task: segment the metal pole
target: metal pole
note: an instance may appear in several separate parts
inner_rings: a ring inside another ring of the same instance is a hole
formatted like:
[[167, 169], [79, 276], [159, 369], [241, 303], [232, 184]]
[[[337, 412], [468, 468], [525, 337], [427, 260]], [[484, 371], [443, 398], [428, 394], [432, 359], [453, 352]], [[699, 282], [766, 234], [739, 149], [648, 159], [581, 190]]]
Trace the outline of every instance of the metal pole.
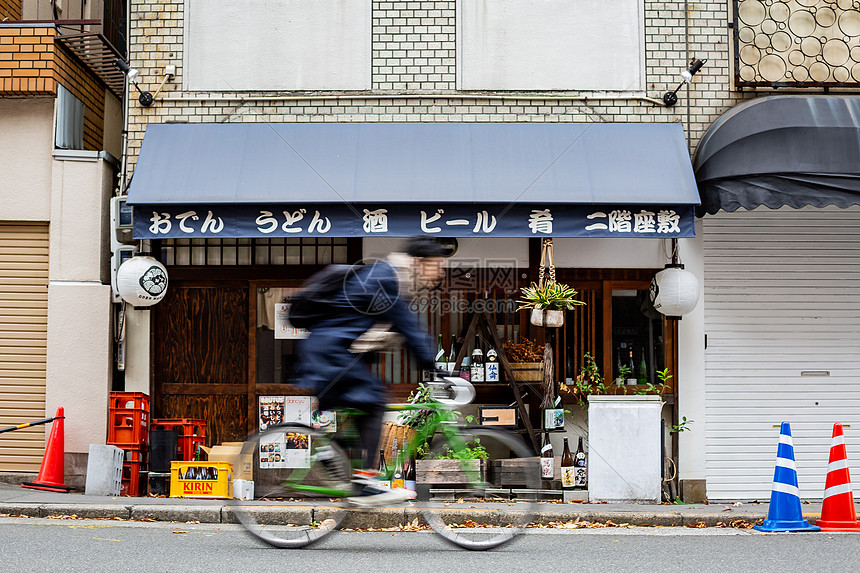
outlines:
[[25, 428], [49, 423], [57, 419], [64, 419], [64, 416], [58, 416], [33, 422], [26, 423], [1, 429], [0, 428], [0, 433], [8, 432]]

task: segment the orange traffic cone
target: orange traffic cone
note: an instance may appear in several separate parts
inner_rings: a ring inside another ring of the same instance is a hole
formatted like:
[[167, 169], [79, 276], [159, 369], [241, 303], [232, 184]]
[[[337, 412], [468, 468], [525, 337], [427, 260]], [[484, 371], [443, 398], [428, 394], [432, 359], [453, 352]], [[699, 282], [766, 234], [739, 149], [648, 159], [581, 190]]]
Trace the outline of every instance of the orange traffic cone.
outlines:
[[833, 428], [831, 445], [821, 517], [817, 522], [822, 531], [860, 531], [860, 522], [857, 521], [851, 485], [842, 425], [836, 422]]
[[64, 474], [64, 409], [59, 407], [55, 416], [38, 476], [36, 481], [23, 483], [22, 487], [66, 493], [73, 489], [63, 484]]

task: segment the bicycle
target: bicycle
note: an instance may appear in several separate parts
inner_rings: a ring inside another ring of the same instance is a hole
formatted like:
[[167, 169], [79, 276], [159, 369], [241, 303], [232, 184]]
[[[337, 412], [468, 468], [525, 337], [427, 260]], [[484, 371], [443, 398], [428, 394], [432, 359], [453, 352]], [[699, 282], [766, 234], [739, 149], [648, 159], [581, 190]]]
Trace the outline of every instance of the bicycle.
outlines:
[[[538, 459], [518, 436], [506, 430], [458, 424], [456, 408], [471, 403], [475, 395], [474, 386], [459, 377], [427, 382], [434, 400], [422, 403], [387, 406], [389, 411], [421, 410], [427, 414], [399, 455], [401, 462], [419, 453], [463, 452], [467, 444], [480, 445], [487, 451], [489, 458], [483, 462], [484, 476], [476, 463], [461, 459], [461, 478], [465, 482], [456, 488], [457, 502], [468, 500], [472, 503], [504, 501], [509, 522], [492, 524], [462, 522], [462, 506], [445, 503], [422, 503], [421, 513], [426, 524], [450, 543], [465, 549], [480, 550], [490, 549], [509, 542], [522, 533], [535, 514], [540, 480]], [[232, 500], [232, 509], [237, 519], [251, 535], [273, 546], [281, 548], [302, 548], [319, 541], [340, 527], [350, 511], [373, 511], [373, 508], [358, 509], [350, 508], [346, 499], [354, 494], [351, 483], [353, 461], [344, 448], [349, 446], [349, 438], [338, 418], [338, 432], [333, 434], [301, 424], [288, 423], [269, 428], [248, 438], [242, 446], [239, 459], [250, 459], [253, 465], [255, 500]], [[525, 487], [513, 498], [499, 498], [488, 478], [493, 478], [497, 459], [523, 458], [517, 469]], [[291, 525], [283, 506], [272, 506], [270, 501], [325, 501], [312, 507], [314, 517], [310, 525]], [[289, 439], [293, 446], [306, 449], [306, 467], [286, 468], [280, 458]], [[501, 514], [492, 508], [485, 514], [497, 520]]]

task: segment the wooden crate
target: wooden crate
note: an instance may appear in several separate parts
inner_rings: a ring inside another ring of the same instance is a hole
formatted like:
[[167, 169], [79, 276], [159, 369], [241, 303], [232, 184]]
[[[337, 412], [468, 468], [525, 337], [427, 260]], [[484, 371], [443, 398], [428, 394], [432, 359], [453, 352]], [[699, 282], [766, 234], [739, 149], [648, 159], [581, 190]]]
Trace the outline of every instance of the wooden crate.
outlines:
[[503, 487], [524, 486], [529, 483], [526, 472], [535, 474], [531, 478], [533, 483], [537, 483], [540, 479], [540, 465], [538, 457], [531, 457], [527, 458], [518, 458], [510, 459], [492, 460], [489, 470], [489, 481], [496, 486]]
[[509, 363], [516, 381], [521, 381], [525, 382], [532, 381], [537, 381], [539, 382], [543, 380], [543, 362], [531, 362], [527, 363]]
[[462, 460], [416, 460], [416, 481], [420, 484], [466, 484], [472, 482], [467, 476], [466, 472], [479, 471], [482, 480], [486, 474], [487, 460], [478, 459]]

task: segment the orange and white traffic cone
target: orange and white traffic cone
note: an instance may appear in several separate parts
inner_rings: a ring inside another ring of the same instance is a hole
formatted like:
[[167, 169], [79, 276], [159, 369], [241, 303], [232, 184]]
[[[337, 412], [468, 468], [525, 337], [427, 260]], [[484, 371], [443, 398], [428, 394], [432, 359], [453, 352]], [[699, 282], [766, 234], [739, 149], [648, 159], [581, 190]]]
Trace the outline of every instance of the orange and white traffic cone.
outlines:
[[73, 489], [63, 483], [64, 475], [64, 409], [59, 407], [53, 422], [42, 463], [36, 481], [23, 483], [21, 487], [66, 493]]
[[824, 531], [860, 531], [860, 522], [857, 521], [851, 485], [842, 425], [838, 423], [834, 423], [827, 475], [825, 486], [821, 517], [816, 524]]

